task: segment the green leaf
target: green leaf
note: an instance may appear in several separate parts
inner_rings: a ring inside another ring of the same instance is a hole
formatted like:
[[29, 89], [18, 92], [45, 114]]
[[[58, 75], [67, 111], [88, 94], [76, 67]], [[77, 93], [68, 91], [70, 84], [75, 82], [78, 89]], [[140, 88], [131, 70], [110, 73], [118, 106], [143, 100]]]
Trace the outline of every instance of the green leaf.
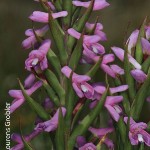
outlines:
[[79, 62], [82, 55], [83, 41], [83, 34], [78, 41], [78, 42], [72, 54], [69, 62], [69, 66], [73, 69], [74, 69], [74, 71], [77, 66]]
[[63, 18], [63, 22], [64, 22], [65, 29], [68, 29], [70, 27], [72, 15], [72, 7], [73, 9], [72, 5], [73, 7], [72, 0], [63, 0], [63, 10], [65, 10], [69, 13], [68, 14], [67, 16]]
[[61, 67], [60, 62], [58, 58], [54, 52], [50, 49], [47, 55], [48, 60], [49, 62], [53, 67], [53, 68], [57, 75], [58, 79], [60, 78], [61, 74]]
[[53, 0], [53, 3], [57, 11], [62, 11], [62, 4], [61, 0]]
[[139, 150], [145, 150], [144, 145], [144, 143], [140, 143], [140, 147]]
[[32, 109], [33, 110], [34, 110], [39, 117], [44, 120], [48, 120], [50, 117], [47, 112], [46, 112], [42, 106], [29, 96], [27, 94], [21, 82], [20, 81], [19, 79], [19, 84], [25, 99], [27, 101], [29, 105]]
[[64, 121], [64, 117], [63, 116], [61, 107], [60, 106], [59, 112], [59, 116], [58, 127], [56, 131], [56, 138], [55, 136], [56, 148], [58, 150], [65, 150], [65, 142], [64, 138], [65, 140], [64, 131], [65, 126]]
[[65, 92], [63, 88], [60, 84], [57, 78], [53, 72], [51, 70], [47, 69], [44, 73], [46, 77], [46, 78], [51, 86], [55, 91], [59, 97], [61, 101], [61, 102], [64, 106], [65, 100]]
[[59, 57], [61, 62], [61, 65], [65, 65], [67, 62], [68, 57], [66, 49], [64, 43], [64, 34], [61, 32], [63, 32], [56, 19], [53, 19], [51, 12], [49, 10], [49, 24], [50, 30], [52, 34], [53, 38], [59, 53]]
[[135, 56], [136, 60], [141, 64], [143, 59], [143, 54], [141, 42], [141, 38], [145, 36], [145, 28], [146, 20], [148, 19], [145, 19], [140, 29], [140, 30], [137, 43], [136, 45], [136, 49]]
[[121, 138], [122, 142], [125, 144], [127, 136], [126, 133], [126, 126], [122, 117], [121, 116], [118, 122], [117, 121], [117, 125]]
[[68, 141], [68, 148], [69, 150], [73, 150], [74, 145], [75, 143], [75, 139], [76, 141], [77, 136], [82, 135], [87, 131], [89, 127], [97, 116], [99, 115], [104, 105], [108, 92], [108, 89], [110, 88], [107, 88], [106, 92], [103, 94], [99, 102], [96, 107], [92, 110], [90, 112], [80, 123], [73, 131]]
[[131, 67], [128, 57], [128, 53], [126, 49], [124, 59], [124, 64], [125, 78], [126, 83], [129, 87], [128, 92], [129, 90], [129, 96], [131, 101], [133, 101], [135, 97], [136, 93], [135, 86], [135, 82], [133, 78], [130, 73], [131, 69]]
[[131, 115], [135, 121], [139, 119], [141, 113], [145, 100], [147, 96], [147, 89], [149, 89], [150, 87], [150, 68], [148, 74], [147, 78], [141, 87], [136, 95], [136, 96], [132, 105], [131, 114]]
[[[84, 28], [86, 23], [90, 17], [90, 16], [92, 12], [95, 0], [92, 0], [89, 7], [88, 8], [84, 14], [83, 16], [82, 14], [82, 16], [73, 26], [74, 29], [81, 33]], [[68, 50], [71, 51], [72, 51], [73, 48], [76, 41], [76, 39], [71, 36], [69, 36], [68, 43]]]
[[58, 98], [58, 97], [55, 92], [46, 81], [43, 81], [43, 86], [47, 93], [49, 97], [54, 103], [58, 108], [60, 106], [60, 102]]
[[94, 76], [97, 72], [100, 67], [102, 61], [101, 57], [92, 67], [86, 74], [87, 75], [90, 77], [94, 77]]
[[142, 66], [142, 70], [147, 74], [148, 70], [150, 66], [150, 57], [149, 57], [143, 62]]

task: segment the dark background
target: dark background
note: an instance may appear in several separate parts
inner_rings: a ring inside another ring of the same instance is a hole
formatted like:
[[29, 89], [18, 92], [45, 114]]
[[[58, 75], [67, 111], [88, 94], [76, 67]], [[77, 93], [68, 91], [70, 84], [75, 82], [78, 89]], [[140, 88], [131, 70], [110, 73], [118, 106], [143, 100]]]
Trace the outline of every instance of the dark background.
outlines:
[[[24, 68], [24, 62], [29, 52], [28, 50], [23, 50], [21, 47], [21, 43], [25, 37], [24, 32], [26, 29], [31, 27], [31, 22], [27, 17], [35, 10], [40, 10], [39, 5], [32, 0], [0, 0], [0, 106], [1, 112], [0, 116], [1, 125], [4, 126], [2, 122], [3, 110], [4, 105], [5, 107], [5, 102], [11, 102], [12, 99], [8, 96], [8, 90], [13, 89], [18, 87], [18, 84], [16, 78], [20, 77], [22, 81], [27, 74]], [[150, 0], [109, 0], [111, 6], [99, 12], [92, 14], [96, 17], [98, 14], [100, 17], [100, 21], [104, 26], [104, 30], [106, 33], [109, 41], [105, 44], [107, 49], [109, 50], [111, 45], [112, 46], [114, 45], [123, 47], [124, 38], [127, 32], [128, 36], [132, 31], [140, 26], [145, 17], [150, 15]], [[16, 130], [16, 126], [18, 129], [18, 119], [20, 115], [23, 121], [22, 126], [27, 129], [32, 121], [32, 117], [34, 117], [34, 114], [28, 113], [28, 109], [21, 109], [12, 115], [12, 132]], [[5, 135], [1, 134], [0, 139], [5, 145]], [[4, 128], [0, 128], [0, 133], [2, 129], [4, 134], [5, 132]], [[148, 114], [144, 114], [144, 116], [148, 116]], [[0, 147], [1, 150], [1, 144]]]

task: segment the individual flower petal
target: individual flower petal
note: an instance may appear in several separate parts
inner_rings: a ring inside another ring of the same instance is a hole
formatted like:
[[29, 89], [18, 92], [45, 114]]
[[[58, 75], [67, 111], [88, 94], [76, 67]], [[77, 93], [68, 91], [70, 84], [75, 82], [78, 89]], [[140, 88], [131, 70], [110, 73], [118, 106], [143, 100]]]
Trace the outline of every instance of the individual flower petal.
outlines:
[[[109, 6], [109, 2], [108, 4], [105, 0], [95, 0], [95, 1], [94, 5], [93, 10], [100, 10], [108, 6]], [[91, 2], [91, 1], [86, 2], [78, 1], [73, 1], [73, 5], [83, 7], [88, 8]]]
[[126, 91], [128, 89], [128, 85], [122, 85], [117, 87], [111, 88], [110, 89], [111, 94], [115, 94], [114, 93]]
[[131, 52], [132, 48], [136, 46], [137, 41], [139, 33], [139, 30], [135, 30], [135, 32], [134, 30], [127, 41], [128, 47], [128, 51], [131, 55]]
[[[32, 20], [32, 21], [44, 23], [48, 23], [49, 15], [49, 14], [44, 12], [38, 11], [34, 11], [31, 16], [28, 17]], [[60, 11], [62, 12], [52, 13], [52, 17], [55, 19], [61, 17], [66, 17], [68, 15], [67, 11]]]
[[110, 67], [116, 74], [120, 75], [124, 75], [124, 69], [123, 69], [117, 65], [110, 65]]
[[131, 74], [133, 77], [137, 82], [142, 83], [146, 80], [147, 76], [142, 70], [136, 69], [134, 70], [133, 71], [132, 69]]
[[86, 143], [85, 145], [79, 148], [79, 150], [96, 150], [96, 146], [92, 143]]
[[147, 39], [143, 38], [141, 38], [142, 48], [144, 54], [146, 55], [150, 55], [150, 43]]
[[33, 84], [35, 80], [35, 75], [33, 74], [31, 74], [25, 79], [24, 84], [24, 88], [30, 88]]
[[116, 78], [116, 74], [114, 72], [108, 65], [102, 64], [101, 65], [102, 70], [113, 78]]
[[114, 54], [107, 54], [103, 56], [102, 64], [107, 64], [112, 62], [116, 59], [115, 58]]

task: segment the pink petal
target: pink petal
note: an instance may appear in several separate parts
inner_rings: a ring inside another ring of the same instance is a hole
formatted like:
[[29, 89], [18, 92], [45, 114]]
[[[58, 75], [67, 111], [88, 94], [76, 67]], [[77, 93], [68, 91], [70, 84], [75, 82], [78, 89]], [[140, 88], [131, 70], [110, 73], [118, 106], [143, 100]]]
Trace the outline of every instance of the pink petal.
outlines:
[[128, 89], [128, 85], [122, 85], [117, 87], [111, 88], [110, 89], [111, 94], [115, 94], [114, 93], [126, 91]]
[[114, 72], [108, 65], [102, 64], [101, 67], [105, 73], [106, 73], [112, 77], [112, 78], [116, 78], [116, 74]]
[[150, 42], [144, 38], [141, 38], [142, 47], [143, 51], [144, 54], [149, 55], [150, 55]]
[[128, 50], [131, 55], [131, 49], [136, 46], [137, 41], [139, 33], [139, 30], [135, 30], [135, 32], [134, 30], [127, 41], [128, 46]]
[[132, 69], [131, 74], [133, 77], [137, 82], [142, 83], [147, 79], [147, 75], [141, 70], [137, 69], [134, 70], [133, 71]]
[[123, 69], [117, 65], [110, 65], [110, 67], [116, 74], [120, 75], [124, 75], [124, 69]]

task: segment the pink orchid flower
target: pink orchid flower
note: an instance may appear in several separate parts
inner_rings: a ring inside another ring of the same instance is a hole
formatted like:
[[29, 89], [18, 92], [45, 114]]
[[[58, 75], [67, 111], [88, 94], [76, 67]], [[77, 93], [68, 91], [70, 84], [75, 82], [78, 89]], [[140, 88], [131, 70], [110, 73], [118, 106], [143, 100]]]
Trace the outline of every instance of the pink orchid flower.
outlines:
[[[27, 31], [26, 29], [25, 35], [29, 37], [22, 42], [22, 46], [24, 49], [28, 49], [32, 47], [36, 47], [37, 44], [38, 46], [38, 42], [35, 36], [33, 29], [28, 29]], [[37, 36], [41, 38], [45, 35], [49, 28], [49, 26], [48, 25], [44, 26], [44, 27], [40, 29], [36, 29], [35, 32]]]
[[[79, 75], [75, 73], [73, 73], [72, 78], [72, 85], [77, 95], [81, 98], [85, 97], [89, 99], [92, 98], [93, 94], [94, 94], [94, 90], [92, 86], [86, 82], [92, 79], [88, 76], [86, 75]], [[68, 66], [64, 66], [61, 70], [64, 75], [68, 78], [70, 78], [70, 76], [72, 72], [72, 71]]]
[[44, 70], [48, 68], [48, 64], [46, 56], [50, 47], [51, 43], [51, 41], [49, 40], [45, 40], [41, 45], [38, 50], [34, 50], [30, 52], [29, 57], [25, 62], [26, 68], [27, 70], [31, 71], [33, 67], [35, 70], [35, 67], [37, 67], [41, 69], [42, 70]]
[[[40, 131], [50, 132], [56, 130], [58, 126], [58, 121], [60, 108], [59, 108], [52, 118], [50, 120], [40, 123], [37, 124], [35, 128], [35, 130]], [[63, 117], [65, 116], [66, 112], [66, 108], [62, 107], [61, 108], [61, 109]]]
[[[140, 143], [144, 143], [148, 146], [150, 146], [150, 134], [143, 129], [146, 129], [147, 128], [147, 124], [143, 122], [136, 123], [131, 117], [130, 120], [130, 125], [129, 138], [132, 145], [138, 145]], [[124, 117], [124, 120], [127, 125], [128, 119], [128, 117]]]

